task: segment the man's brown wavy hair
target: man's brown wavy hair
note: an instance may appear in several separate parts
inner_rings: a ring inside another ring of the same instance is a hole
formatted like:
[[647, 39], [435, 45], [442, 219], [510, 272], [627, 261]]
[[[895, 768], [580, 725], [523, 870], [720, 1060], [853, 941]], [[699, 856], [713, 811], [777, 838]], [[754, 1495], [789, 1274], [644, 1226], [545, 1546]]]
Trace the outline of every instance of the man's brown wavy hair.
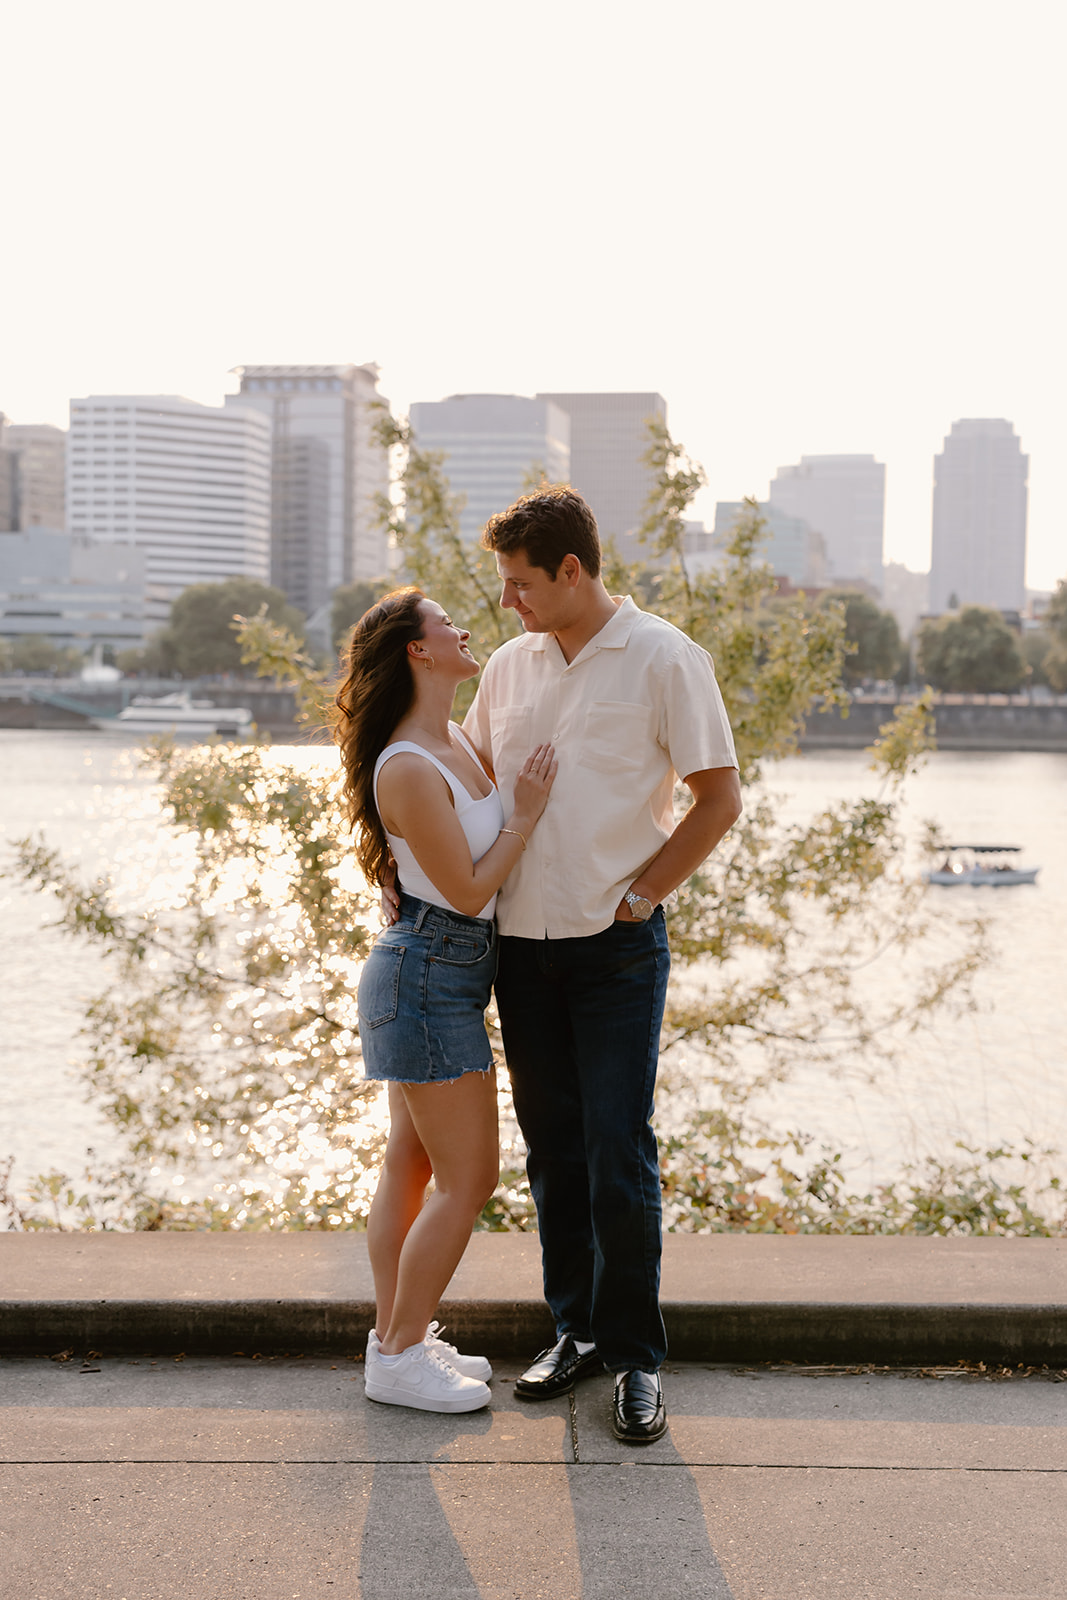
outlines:
[[598, 577], [601, 567], [601, 549], [595, 516], [583, 497], [567, 485], [550, 485], [524, 496], [488, 520], [481, 537], [482, 547], [509, 556], [521, 550], [530, 565], [543, 568], [554, 580], [565, 555], [574, 554], [590, 577]]
[[374, 798], [374, 770], [378, 757], [413, 704], [415, 689], [407, 644], [423, 636], [423, 620], [418, 609], [424, 593], [414, 586], [393, 590], [371, 607], [355, 625], [347, 643], [343, 664], [346, 675], [336, 697], [337, 715], [334, 720], [334, 737], [339, 746], [345, 773], [344, 792], [349, 822], [355, 831], [355, 854], [368, 883], [380, 888], [390, 865], [389, 847]]

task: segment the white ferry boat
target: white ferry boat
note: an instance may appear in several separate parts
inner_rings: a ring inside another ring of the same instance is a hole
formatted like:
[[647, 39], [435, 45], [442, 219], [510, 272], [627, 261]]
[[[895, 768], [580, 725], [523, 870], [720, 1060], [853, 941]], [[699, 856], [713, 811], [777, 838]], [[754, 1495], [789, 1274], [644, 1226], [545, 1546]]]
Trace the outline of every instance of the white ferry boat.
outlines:
[[141, 734], [205, 737], [213, 735], [224, 738], [240, 738], [250, 736], [254, 729], [253, 712], [245, 707], [221, 707], [208, 700], [193, 700], [188, 693], [177, 692], [159, 697], [137, 696], [116, 716], [95, 718], [96, 726], [107, 731], [118, 730]]
[[944, 886], [979, 886], [1000, 887], [1035, 883], [1040, 867], [1026, 868], [1015, 865], [1010, 859], [997, 860], [996, 857], [1011, 857], [1020, 853], [1022, 847], [999, 845], [951, 845], [946, 848], [946, 854], [939, 867], [924, 874], [924, 881], [930, 884]]

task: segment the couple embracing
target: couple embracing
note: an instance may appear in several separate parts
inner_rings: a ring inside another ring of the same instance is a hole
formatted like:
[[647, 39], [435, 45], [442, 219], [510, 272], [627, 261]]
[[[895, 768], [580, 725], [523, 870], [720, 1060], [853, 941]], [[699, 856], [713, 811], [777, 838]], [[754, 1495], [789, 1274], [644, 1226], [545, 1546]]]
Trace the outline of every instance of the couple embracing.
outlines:
[[[660, 1437], [668, 1426], [658, 1373], [667, 1349], [659, 1302], [661, 1219], [657, 1145], [650, 1124], [669, 961], [662, 900], [693, 873], [741, 813], [733, 740], [709, 656], [686, 635], [603, 587], [596, 518], [574, 490], [554, 486], [525, 497], [487, 523], [481, 542], [496, 555], [503, 607], [516, 611], [524, 631], [491, 656], [462, 729], [449, 720], [455, 689], [479, 671], [463, 630], [430, 598], [411, 588], [384, 597], [355, 626], [339, 701], [346, 790], [361, 865], [394, 919], [372, 948], [358, 990], [366, 1076], [388, 1082], [391, 1123], [384, 1164], [367, 1225], [377, 1316], [367, 1344], [366, 1393], [374, 1401], [447, 1412], [475, 1411], [489, 1402], [490, 1363], [441, 1341], [433, 1315], [499, 1175], [496, 1097], [484, 1012], [493, 983], [541, 1240], [545, 1291], [559, 1342], [540, 1354], [514, 1387], [522, 1400], [550, 1399], [604, 1368], [615, 1374], [613, 1428], [620, 1440], [639, 1444]], [[693, 801], [676, 827], [672, 803], [677, 774]]]

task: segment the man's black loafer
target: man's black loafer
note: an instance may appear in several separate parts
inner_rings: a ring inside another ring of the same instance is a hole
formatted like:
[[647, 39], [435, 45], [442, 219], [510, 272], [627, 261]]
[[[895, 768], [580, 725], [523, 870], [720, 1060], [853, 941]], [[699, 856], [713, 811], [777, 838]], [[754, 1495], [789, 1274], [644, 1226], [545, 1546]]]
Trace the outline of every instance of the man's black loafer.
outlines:
[[583, 1353], [578, 1351], [572, 1336], [564, 1335], [555, 1346], [540, 1353], [536, 1360], [516, 1381], [514, 1391], [518, 1397], [529, 1400], [545, 1400], [570, 1391], [578, 1380], [603, 1371], [603, 1366], [595, 1349]]
[[635, 1369], [616, 1374], [613, 1407], [613, 1429], [615, 1436], [624, 1442], [638, 1444], [651, 1442], [661, 1437], [667, 1430], [667, 1417], [658, 1374], [650, 1374]]

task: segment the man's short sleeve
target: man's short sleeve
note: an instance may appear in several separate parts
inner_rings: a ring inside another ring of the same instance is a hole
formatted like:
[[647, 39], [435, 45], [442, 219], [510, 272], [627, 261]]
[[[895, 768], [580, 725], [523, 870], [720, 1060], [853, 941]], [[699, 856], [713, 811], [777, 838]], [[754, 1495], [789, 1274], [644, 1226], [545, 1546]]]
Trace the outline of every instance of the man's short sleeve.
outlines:
[[658, 740], [668, 754], [675, 771], [683, 778], [696, 771], [738, 766], [732, 734], [711, 658], [701, 647], [688, 640], [666, 663], [661, 696]]

